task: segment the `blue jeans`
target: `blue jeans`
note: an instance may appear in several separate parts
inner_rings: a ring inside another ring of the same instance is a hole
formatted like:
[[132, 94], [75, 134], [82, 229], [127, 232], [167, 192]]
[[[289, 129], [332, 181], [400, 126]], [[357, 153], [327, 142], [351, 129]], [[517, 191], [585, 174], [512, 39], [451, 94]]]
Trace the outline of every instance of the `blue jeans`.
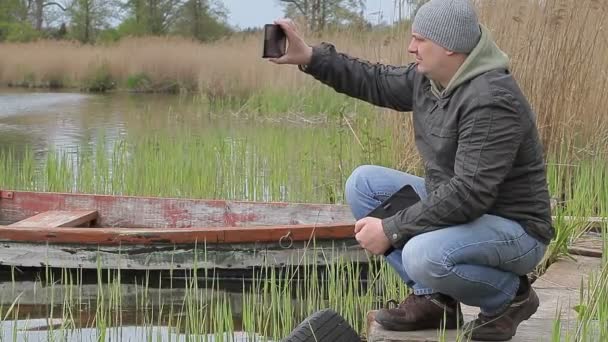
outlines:
[[[504, 309], [514, 298], [519, 286], [519, 276], [529, 273], [541, 260], [546, 250], [546, 246], [527, 234], [518, 222], [497, 216], [486, 214], [471, 222], [424, 233], [411, 238], [401, 249], [396, 249], [386, 257], [386, 261], [394, 268], [409, 287], [418, 295], [429, 294], [439, 292], [450, 296], [467, 305], [479, 307], [484, 314], [493, 315]], [[379, 166], [366, 165], [356, 168], [346, 182], [345, 196], [356, 220], [364, 217], [392, 194], [407, 184], [411, 185], [422, 199], [427, 196], [423, 178]]]

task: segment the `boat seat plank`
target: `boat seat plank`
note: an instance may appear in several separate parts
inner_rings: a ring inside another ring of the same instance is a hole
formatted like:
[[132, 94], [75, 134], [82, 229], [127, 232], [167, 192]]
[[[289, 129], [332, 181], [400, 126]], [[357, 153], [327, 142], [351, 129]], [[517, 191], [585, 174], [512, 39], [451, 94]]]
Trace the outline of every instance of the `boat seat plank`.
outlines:
[[64, 227], [76, 227], [87, 224], [97, 219], [99, 213], [95, 210], [53, 210], [51, 211], [47, 211], [9, 225], [11, 227], [41, 227], [45, 228]]

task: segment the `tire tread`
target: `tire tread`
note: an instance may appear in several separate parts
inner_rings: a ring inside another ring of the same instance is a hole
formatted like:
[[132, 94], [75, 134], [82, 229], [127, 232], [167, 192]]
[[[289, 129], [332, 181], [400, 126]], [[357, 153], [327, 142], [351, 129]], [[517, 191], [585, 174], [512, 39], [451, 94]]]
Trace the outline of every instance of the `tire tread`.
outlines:
[[332, 309], [324, 309], [314, 313], [301, 322], [282, 342], [360, 342], [361, 340], [357, 333], [348, 323], [345, 319]]

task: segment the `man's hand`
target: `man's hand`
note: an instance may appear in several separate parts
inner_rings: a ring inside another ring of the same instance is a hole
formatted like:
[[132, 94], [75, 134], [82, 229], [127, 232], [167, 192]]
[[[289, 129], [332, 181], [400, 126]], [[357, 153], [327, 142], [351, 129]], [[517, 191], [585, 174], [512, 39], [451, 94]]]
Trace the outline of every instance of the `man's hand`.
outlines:
[[390, 248], [391, 244], [384, 232], [381, 219], [370, 217], [366, 217], [355, 222], [355, 237], [361, 246], [363, 248], [375, 255], [381, 255]]
[[306, 65], [310, 64], [312, 57], [312, 47], [308, 46], [298, 33], [295, 23], [289, 19], [279, 19], [274, 22], [282, 27], [287, 37], [288, 45], [285, 55], [279, 58], [270, 58], [269, 60], [277, 64], [283, 64]]

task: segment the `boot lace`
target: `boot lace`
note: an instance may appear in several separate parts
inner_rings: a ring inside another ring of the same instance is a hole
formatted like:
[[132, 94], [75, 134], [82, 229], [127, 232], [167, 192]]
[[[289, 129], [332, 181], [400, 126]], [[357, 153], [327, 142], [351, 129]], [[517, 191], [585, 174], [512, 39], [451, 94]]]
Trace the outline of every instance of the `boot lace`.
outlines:
[[402, 309], [409, 305], [410, 305], [421, 300], [425, 298], [425, 296], [418, 296], [412, 293], [406, 297], [403, 301], [399, 302], [396, 300], [392, 299], [388, 300], [385, 304], [385, 308], [387, 309], [391, 309], [391, 305], [394, 308]]

